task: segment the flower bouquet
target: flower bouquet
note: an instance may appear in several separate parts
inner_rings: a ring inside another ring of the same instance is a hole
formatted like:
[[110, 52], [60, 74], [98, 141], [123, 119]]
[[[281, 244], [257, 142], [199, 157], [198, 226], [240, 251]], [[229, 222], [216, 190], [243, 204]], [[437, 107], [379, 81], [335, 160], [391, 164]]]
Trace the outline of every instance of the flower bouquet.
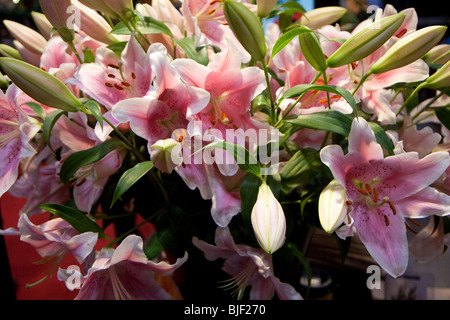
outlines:
[[[447, 27], [433, 26], [417, 29], [417, 14], [413, 8], [398, 12], [391, 5], [377, 9], [371, 17], [351, 27], [337, 24], [346, 13], [345, 7], [327, 7], [306, 11], [298, 2], [213, 0], [184, 0], [179, 6], [168, 0], [153, 0], [151, 4], [135, 4], [130, 0], [60, 0], [39, 2], [43, 11], [31, 14], [40, 33], [10, 20], [3, 22], [15, 39], [14, 46], [0, 45], [4, 92], [0, 92], [0, 195], [7, 193], [26, 199], [15, 228], [2, 229], [1, 235], [16, 236], [33, 246], [69, 290], [79, 290], [76, 299], [189, 299], [189, 286], [229, 292], [238, 299], [304, 299], [299, 290], [300, 270], [311, 280], [311, 270], [302, 241], [306, 228], [321, 228], [338, 242], [347, 242], [357, 235], [373, 259], [391, 277], [400, 277], [407, 268], [410, 250], [427, 260], [444, 253], [450, 206], [448, 171], [449, 166], [450, 90], [450, 45], [440, 44]], [[219, 283], [202, 284], [201, 270], [220, 269]], [[420, 240], [417, 219], [431, 217], [432, 226]], [[78, 263], [65, 269], [58, 266], [65, 255], [72, 255]], [[49, 219], [40, 225], [33, 222], [34, 215], [46, 215]], [[104, 231], [113, 226], [114, 233]]]

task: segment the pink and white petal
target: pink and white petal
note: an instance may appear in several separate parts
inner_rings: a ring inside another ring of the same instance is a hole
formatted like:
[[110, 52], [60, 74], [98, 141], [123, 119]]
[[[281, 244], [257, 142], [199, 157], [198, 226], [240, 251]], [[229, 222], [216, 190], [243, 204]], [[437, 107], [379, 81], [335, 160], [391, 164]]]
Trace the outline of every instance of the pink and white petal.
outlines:
[[165, 261], [161, 261], [157, 263], [156, 263], [152, 261], [148, 261], [145, 266], [146, 269], [162, 275], [167, 276], [171, 275], [174, 271], [186, 262], [188, 258], [188, 254], [186, 251], [184, 256], [179, 258], [174, 262], [176, 263], [171, 264]]
[[361, 240], [370, 254], [381, 267], [389, 274], [395, 278], [402, 275], [405, 271], [408, 264], [408, 245], [405, 226], [404, 219], [400, 214], [396, 215], [391, 215], [389, 218], [390, 223], [387, 227], [383, 217], [377, 215], [361, 205], [354, 208], [352, 215], [354, 219], [354, 225]]
[[18, 168], [20, 160], [21, 146], [20, 139], [14, 139], [1, 149], [0, 156], [0, 197], [10, 189], [17, 179], [18, 175]]
[[294, 287], [287, 283], [284, 283], [280, 281], [277, 277], [272, 276], [270, 279], [271, 279], [276, 292], [280, 300], [303, 300], [303, 297], [296, 291]]
[[345, 177], [346, 173], [345, 169], [347, 165], [346, 164], [347, 162], [344, 156], [343, 151], [341, 147], [337, 145], [329, 145], [325, 147], [320, 151], [320, 157], [322, 162], [329, 167], [334, 177], [341, 185], [345, 185], [346, 181]]
[[393, 85], [394, 84], [402, 82], [413, 82], [422, 81], [426, 79], [429, 75], [429, 68], [427, 64], [422, 60], [416, 60], [416, 61], [406, 66], [383, 73], [375, 75], [368, 80], [363, 86], [368, 90], [379, 90]]
[[182, 59], [177, 59], [172, 62], [172, 64], [180, 75], [184, 81], [190, 85], [201, 88], [205, 88], [206, 84], [206, 79], [209, 73], [211, 72], [208, 67], [200, 64], [191, 59], [184, 59], [180, 58]]
[[363, 110], [369, 113], [377, 116], [378, 121], [384, 124], [396, 124], [396, 117], [395, 113], [392, 109], [392, 106], [389, 102], [387, 95], [384, 94], [384, 90], [380, 89], [381, 90], [375, 90], [367, 91], [363, 92], [362, 96], [362, 100], [363, 104], [362, 106]]
[[378, 177], [383, 178], [382, 184], [379, 190], [383, 189], [383, 194], [388, 196], [393, 201], [399, 200], [410, 196], [420, 191], [434, 182], [443, 174], [450, 164], [450, 158], [448, 153], [444, 151], [432, 153], [419, 160], [418, 154], [414, 152], [403, 153], [385, 158], [379, 169]]
[[222, 227], [226, 227], [234, 216], [238, 214], [241, 210], [241, 203], [240, 194], [237, 192], [228, 192], [222, 182], [215, 181], [214, 193], [212, 197], [212, 203], [211, 214], [213, 219], [218, 226]]
[[350, 133], [348, 139], [349, 140], [348, 145], [349, 153], [358, 153], [362, 155], [367, 161], [372, 160], [384, 159], [383, 151], [381, 145], [377, 143], [374, 132], [370, 127], [366, 120], [360, 117], [358, 117], [353, 120]]
[[81, 265], [84, 261], [95, 248], [95, 244], [97, 243], [98, 238], [98, 234], [93, 232], [85, 232], [74, 236], [68, 240], [62, 240], [67, 249], [76, 259]]
[[439, 216], [445, 216], [450, 214], [450, 196], [437, 190], [432, 187], [426, 187], [420, 191], [406, 198], [395, 202], [395, 206], [399, 212], [401, 212], [405, 217], [414, 218], [422, 218], [434, 215]]
[[143, 240], [141, 237], [134, 235], [129, 235], [120, 243], [115, 250], [111, 258], [111, 266], [123, 261], [129, 261], [141, 263], [146, 264], [148, 260], [143, 250]]

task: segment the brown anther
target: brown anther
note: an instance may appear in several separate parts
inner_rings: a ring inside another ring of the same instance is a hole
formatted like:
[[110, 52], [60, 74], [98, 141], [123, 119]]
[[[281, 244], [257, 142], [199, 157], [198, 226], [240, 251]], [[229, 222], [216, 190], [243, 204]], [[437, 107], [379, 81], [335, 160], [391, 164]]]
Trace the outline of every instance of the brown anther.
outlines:
[[105, 85], [106, 86], [110, 88], [114, 87], [114, 85], [110, 83], [106, 82]]
[[114, 87], [119, 90], [124, 90], [124, 88], [116, 84], [114, 84]]
[[422, 224], [421, 224], [415, 220], [410, 218], [407, 218], [408, 220], [409, 221], [416, 225], [416, 226], [421, 227], [422, 227]]
[[222, 121], [225, 125], [226, 124], [230, 123], [230, 119], [228, 118], [224, 112], [222, 112]]
[[397, 38], [399, 38], [406, 34], [407, 30], [408, 29], [403, 29], [398, 33]]
[[136, 75], [133, 71], [131, 74], [131, 77], [134, 79], [136, 79]]
[[120, 67], [119, 66], [112, 64], [108, 64], [108, 67], [115, 68], [113, 69], [118, 69], [119, 71]]
[[227, 22], [223, 22], [222, 25], [227, 26], [228, 26], [228, 23]]
[[379, 189], [373, 188], [373, 199], [375, 203], [377, 203], [379, 199], [379, 195], [378, 190]]
[[389, 226], [390, 224], [389, 218], [388, 218], [385, 214], [384, 219], [386, 226]]
[[350, 206], [354, 203], [352, 201], [348, 200], [345, 201], [346, 205]]
[[214, 0], [210, 2], [210, 5], [212, 5], [216, 3], [220, 3], [222, 1], [220, 0]]
[[372, 194], [372, 189], [370, 185], [366, 183], [365, 185], [364, 185], [366, 190], [367, 190], [369, 194]]
[[356, 69], [357, 65], [358, 67], [358, 62], [353, 62], [352, 61], [351, 66], [353, 70]]
[[216, 11], [216, 9], [210, 9], [212, 10], [208, 11], [208, 15], [213, 15]]
[[121, 84], [126, 87], [130, 87], [130, 84], [128, 82], [122, 81]]
[[415, 234], [418, 234], [418, 231], [415, 230], [410, 226], [406, 223], [405, 224], [406, 228], [410, 231]]
[[365, 190], [361, 188], [358, 187], [357, 190], [358, 192], [364, 195], [368, 195], [369, 193]]
[[42, 70], [46, 72], [48, 71], [43, 67], [41, 67], [41, 71]]
[[396, 215], [397, 212], [395, 207], [393, 203], [391, 201], [387, 201], [394, 215]]
[[358, 81], [356, 80], [354, 80], [354, 84], [358, 84]]
[[106, 75], [110, 78], [116, 78], [115, 75], [111, 74]]

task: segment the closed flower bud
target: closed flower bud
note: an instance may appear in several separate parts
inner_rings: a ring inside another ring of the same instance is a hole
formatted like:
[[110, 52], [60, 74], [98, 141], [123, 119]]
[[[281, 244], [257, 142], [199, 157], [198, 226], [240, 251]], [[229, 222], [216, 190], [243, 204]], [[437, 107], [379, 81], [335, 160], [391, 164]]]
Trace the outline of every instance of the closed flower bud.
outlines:
[[169, 138], [170, 139], [159, 140], [150, 147], [151, 160], [154, 164], [156, 168], [166, 173], [171, 173], [173, 170], [175, 168], [182, 163], [181, 148], [181, 143], [173, 139]]
[[382, 73], [405, 66], [421, 58], [441, 40], [446, 31], [447, 27], [443, 26], [430, 26], [414, 32], [400, 39], [391, 47], [388, 50], [371, 68], [371, 72], [377, 74]]
[[68, 10], [71, 5], [71, 0], [39, 0], [40, 6], [43, 12], [51, 24], [65, 42], [72, 42], [74, 39], [74, 32], [73, 25], [71, 29], [68, 28], [69, 14], [70, 10]]
[[319, 218], [322, 228], [328, 233], [332, 233], [341, 225], [345, 218], [348, 210], [348, 207], [346, 203], [346, 193], [345, 188], [341, 185], [335, 180], [332, 180], [327, 187], [324, 188], [319, 197], [319, 206], [318, 208]]
[[13, 37], [25, 48], [34, 54], [41, 55], [44, 51], [47, 41], [45, 38], [36, 31], [26, 26], [16, 22], [8, 20], [4, 20], [3, 22], [6, 27]]
[[8, 57], [13, 58], [20, 60], [22, 60], [22, 58], [18, 50], [12, 47], [5, 44], [0, 44], [0, 55], [4, 57]]
[[61, 109], [70, 112], [77, 112], [83, 107], [82, 103], [77, 99], [65, 85], [65, 84], [55, 77], [44, 71], [27, 63], [11, 58], [0, 58], [0, 66], [12, 81], [24, 92], [32, 98], [41, 103], [50, 107]]
[[444, 64], [450, 60], [450, 44], [439, 44], [426, 53], [422, 59], [426, 62], [432, 64]]
[[302, 52], [307, 61], [310, 63], [313, 68], [319, 71], [325, 71], [327, 67], [326, 61], [318, 38], [316, 34], [312, 32], [304, 32], [299, 35], [299, 41]]
[[231, 0], [224, 0], [224, 14], [229, 26], [238, 40], [245, 49], [255, 60], [260, 61], [265, 58], [267, 50], [264, 31], [260, 21], [257, 16], [244, 5], [238, 2]]
[[264, 182], [259, 189], [256, 202], [251, 213], [251, 221], [255, 235], [260, 246], [264, 250], [269, 253], [273, 253], [281, 247], [285, 241], [286, 223], [284, 212], [280, 204], [272, 192], [269, 186]]
[[257, 15], [260, 17], [265, 17], [272, 11], [273, 7], [277, 4], [278, 0], [257, 0]]
[[78, 1], [73, 0], [72, 2], [74, 7], [80, 12], [80, 26], [83, 32], [94, 39], [107, 44], [111, 44], [119, 41], [112, 33], [111, 35], [112, 28], [104, 18], [96, 11], [82, 4]]
[[134, 9], [132, 0], [80, 0], [80, 2], [93, 9], [101, 12], [113, 18], [122, 20], [127, 19]]
[[407, 14], [402, 13], [392, 15], [376, 21], [371, 24], [354, 35], [344, 42], [345, 43], [327, 59], [327, 65], [332, 68], [336, 68], [353, 62], [361, 60], [371, 54], [383, 45], [395, 32], [401, 25]]
[[436, 89], [447, 87], [450, 87], [450, 61], [446, 63], [434, 73], [434, 74], [427, 78], [426, 83], [427, 86]]
[[40, 34], [48, 41], [51, 37], [53, 27], [52, 25], [44, 14], [39, 12], [33, 11], [32, 10], [31, 14], [33, 21], [38, 29]]
[[298, 24], [309, 27], [309, 28], [314, 30], [326, 25], [328, 25], [335, 22], [341, 18], [347, 13], [347, 9], [342, 7], [336, 6], [328, 6], [326, 7], [318, 8], [311, 10], [307, 12], [303, 15], [297, 21]]

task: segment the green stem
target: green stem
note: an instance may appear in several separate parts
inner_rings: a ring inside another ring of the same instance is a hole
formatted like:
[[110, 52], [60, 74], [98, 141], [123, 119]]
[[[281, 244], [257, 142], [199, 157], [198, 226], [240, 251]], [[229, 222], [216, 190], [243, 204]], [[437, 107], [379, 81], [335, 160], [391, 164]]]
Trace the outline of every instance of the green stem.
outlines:
[[370, 72], [366, 74], [365, 74], [358, 83], [353, 92], [352, 95], [355, 95], [358, 90], [365, 81], [372, 73]]
[[[296, 106], [306, 93], [306, 92], [307, 91], [303, 92], [291, 106], [283, 116], [281, 120], [277, 122], [275, 126], [277, 127], [280, 123], [282, 121], [286, 118], [293, 109]], [[321, 73], [317, 73], [313, 80], [312, 80], [310, 84], [314, 84], [318, 79], [320, 77]]]
[[83, 64], [83, 59], [82, 61], [81, 57], [77, 51], [73, 42], [66, 42], [70, 45], [69, 46], [76, 56], [80, 63], [81, 64]]
[[417, 93], [427, 85], [426, 82], [423, 82], [423, 83], [416, 87], [413, 91], [404, 102], [403, 104], [396, 114], [397, 117], [403, 110], [410, 101], [414, 96]]
[[[324, 84], [327, 85], [328, 85], [328, 81], [326, 73], [326, 71], [325, 69], [322, 73], [324, 81]], [[326, 93], [327, 97], [328, 109], [331, 109], [330, 98], [328, 90]]]
[[412, 120], [416, 119], [419, 115], [428, 109], [431, 105], [432, 104], [443, 95], [443, 92], [441, 92], [437, 95], [430, 101], [419, 111], [410, 119]]
[[262, 65], [264, 72], [267, 88], [267, 91], [271, 106], [271, 121], [273, 125], [276, 122], [277, 118], [277, 112], [274, 101], [273, 97], [270, 83], [270, 79], [267, 65], [264, 59], [260, 62], [262, 62]]

